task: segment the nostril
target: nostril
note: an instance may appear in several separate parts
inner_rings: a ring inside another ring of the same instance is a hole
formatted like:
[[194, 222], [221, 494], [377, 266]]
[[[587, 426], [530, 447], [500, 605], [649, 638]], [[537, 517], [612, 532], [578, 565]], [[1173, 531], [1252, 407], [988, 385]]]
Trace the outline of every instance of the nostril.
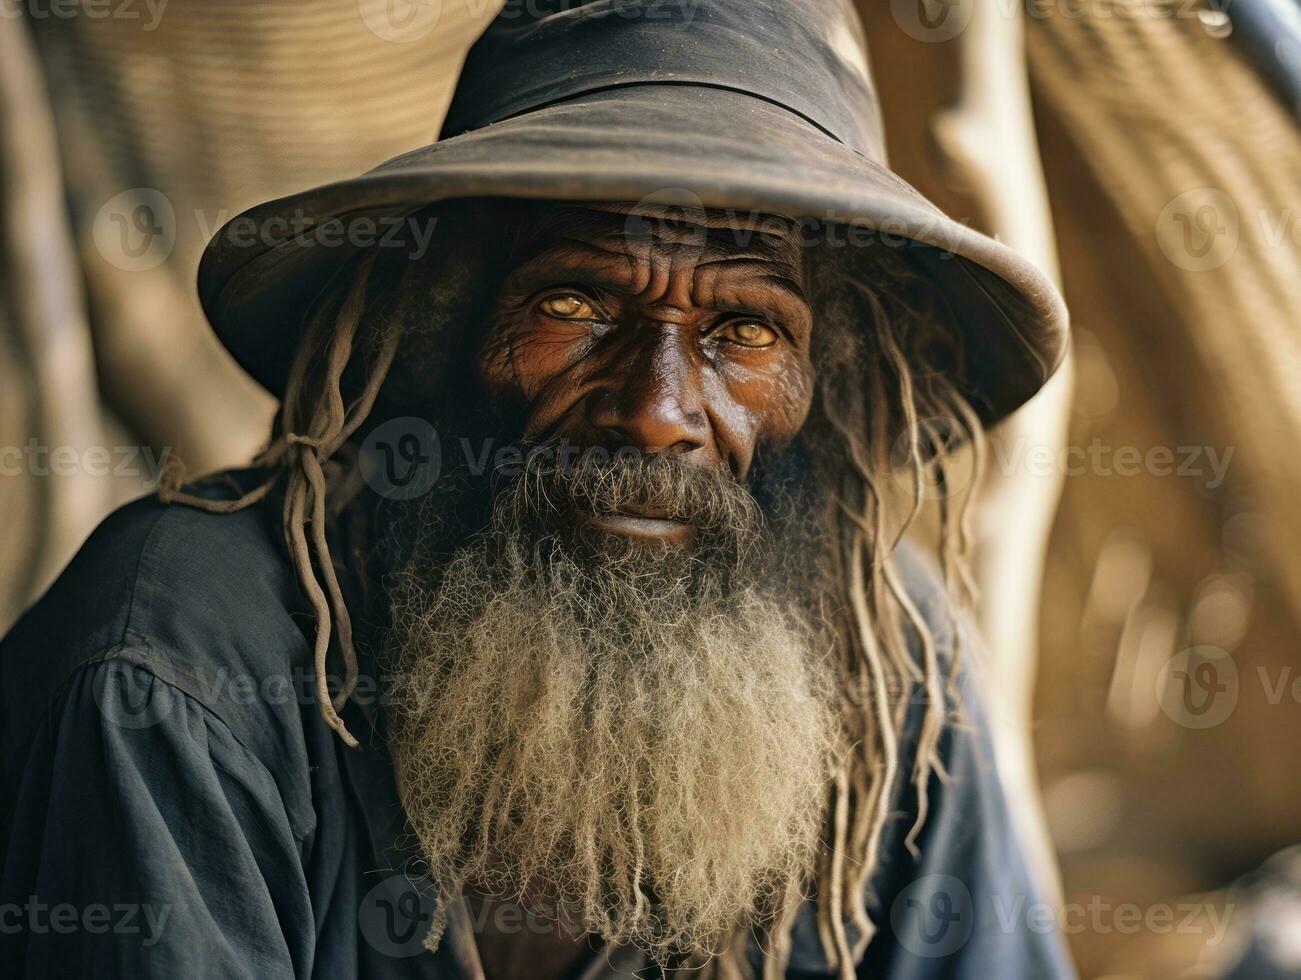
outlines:
[[658, 450], [648, 450], [649, 453], [654, 454], [656, 453], [669, 456], [684, 455], [700, 448], [704, 443], [683, 440]]
[[689, 385], [684, 385], [678, 377], [638, 378], [631, 384], [605, 387], [592, 393], [587, 402], [586, 421], [607, 440], [617, 439], [620, 443], [648, 454], [666, 453], [676, 455], [692, 451], [708, 444], [710, 428], [706, 413]]
[[606, 450], [617, 452], [626, 447], [634, 445], [635, 441], [630, 433], [622, 427], [615, 425], [601, 427], [599, 431], [600, 443]]

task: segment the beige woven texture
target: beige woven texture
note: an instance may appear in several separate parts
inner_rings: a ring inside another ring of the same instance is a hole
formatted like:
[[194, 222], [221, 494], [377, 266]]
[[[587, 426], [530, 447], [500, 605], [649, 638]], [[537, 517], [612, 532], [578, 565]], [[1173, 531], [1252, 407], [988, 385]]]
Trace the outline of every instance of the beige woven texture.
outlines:
[[[499, 7], [497, 0], [316, 0], [312, 3], [170, 0], [154, 23], [145, 4], [129, 5], [139, 17], [0, 18], [5, 64], [0, 121], [7, 151], [4, 215], [11, 249], [3, 257], [3, 281], [14, 283], [0, 360], [0, 374], [27, 380], [5, 388], [4, 445], [22, 447], [32, 435], [44, 446], [104, 446], [118, 460], [118, 444], [143, 444], [177, 453], [196, 471], [241, 464], [264, 439], [273, 402], [231, 362], [212, 336], [195, 301], [194, 274], [203, 245], [220, 224], [253, 204], [312, 185], [356, 174], [435, 138], [466, 49]], [[0, 629], [51, 579], [102, 515], [147, 485], [152, 472], [137, 464], [119, 479], [78, 474], [53, 480], [29, 472], [4, 477], [0, 505], [23, 518], [0, 545]], [[111, 246], [116, 224], [141, 200], [165, 203], [158, 261], [137, 261]], [[74, 240], [64, 235], [63, 188], [71, 197]], [[67, 253], [66, 264], [27, 261]], [[54, 343], [53, 320], [66, 322]], [[64, 309], [51, 314], [53, 296]]]
[[[1268, 686], [1294, 674], [1301, 609], [1301, 523], [1296, 519], [1301, 431], [1301, 213], [1301, 134], [1279, 99], [1255, 73], [1215, 10], [1183, 4], [1074, 4], [1027, 16], [1029, 56], [1066, 285], [1077, 334], [1079, 377], [1071, 444], [1135, 448], [1213, 447], [1227, 464], [1223, 484], [1211, 488], [1206, 477], [1089, 471], [1068, 481], [1049, 552], [1035, 733], [1049, 822], [1059, 851], [1068, 900], [1150, 909], [1189, 903], [1232, 916], [1228, 939], [1214, 944], [1205, 920], [1191, 930], [1121, 936], [1118, 930], [1089, 927], [1069, 936], [1083, 976], [1222, 977], [1254, 915], [1224, 885], [1301, 835], [1301, 802], [1289, 747], [1301, 736], [1295, 702], [1273, 700]], [[1237, 684], [1216, 721], [1180, 715], [1192, 681], [1176, 682], [1178, 657], [1200, 649], [1220, 651]]]
[[1301, 248], [1296, 207], [1301, 191], [1301, 131], [1282, 105], [1270, 97], [1235, 49], [1220, 38], [1219, 18], [1173, 15], [1155, 17], [1032, 17], [1029, 49], [1033, 74], [1051, 112], [1058, 115], [1146, 257], [1152, 286], [1179, 319], [1205, 370], [1189, 383], [1209, 385], [1198, 397], [1214, 401], [1236, 448], [1234, 477], [1245, 481], [1271, 526], [1276, 570], [1301, 623], [1301, 520], [1296, 519], [1301, 460], [1294, 447], [1301, 445]]

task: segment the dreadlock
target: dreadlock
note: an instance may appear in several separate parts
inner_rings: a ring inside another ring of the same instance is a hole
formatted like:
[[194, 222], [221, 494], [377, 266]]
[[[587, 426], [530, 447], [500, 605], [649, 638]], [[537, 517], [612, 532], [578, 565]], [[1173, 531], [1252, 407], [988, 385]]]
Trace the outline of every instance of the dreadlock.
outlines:
[[[877, 249], [873, 282], [864, 282], [862, 262], [828, 249], [814, 269], [814, 305], [820, 335], [815, 352], [820, 398], [810, 422], [828, 484], [836, 488], [832, 564], [844, 611], [838, 622], [845, 748], [827, 808], [826, 843], [817, 872], [819, 934], [825, 952], [843, 980], [848, 979], [876, 929], [866, 912], [867, 884], [878, 864], [879, 848], [899, 767], [899, 744], [912, 691], [922, 686], [924, 710], [911, 777], [917, 793], [918, 814], [905, 842], [913, 852], [927, 813], [930, 775], [944, 773], [938, 745], [958, 675], [950, 659], [948, 691], [935, 635], [905, 589], [892, 554], [930, 496], [937, 500], [941, 564], [949, 591], [969, 601], [975, 591], [966, 566], [971, 495], [953, 493], [957, 447], [966, 443], [973, 451], [971, 487], [978, 485], [983, 461], [983, 435], [978, 416], [957, 389], [961, 352], [941, 336], [953, 321], [940, 296], [898, 254]], [[782, 976], [786, 954], [765, 963], [765, 980]], [[920, 663], [910, 651], [909, 633], [920, 648]], [[896, 491], [901, 471], [907, 486], [902, 495]]]
[[[314, 666], [318, 698], [323, 719], [351, 749], [359, 745], [338, 714], [351, 695], [359, 676], [350, 617], [329, 550], [326, 513], [328, 492], [325, 467], [369, 415], [395, 355], [400, 335], [398, 330], [381, 330], [373, 340], [361, 392], [345, 407], [342, 381], [355, 352], [366, 346], [358, 337], [375, 257], [362, 259], [340, 304], [327, 297], [311, 318], [292, 367], [272, 440], [253, 461], [253, 467], [270, 471], [265, 481], [235, 500], [215, 500], [183, 491], [184, 471], [179, 465], [170, 465], [160, 478], [159, 495], [164, 502], [181, 503], [215, 513], [233, 513], [259, 502], [284, 480], [283, 527], [287, 547], [300, 584], [315, 612]], [[344, 665], [343, 681], [336, 693], [330, 691], [328, 658], [333, 638]]]
[[[953, 313], [904, 255], [877, 246], [870, 266], [857, 249], [823, 247], [813, 263], [814, 349], [818, 394], [802, 436], [813, 449], [819, 478], [833, 491], [826, 562], [840, 595], [834, 596], [843, 745], [825, 805], [825, 837], [812, 882], [791, 882], [737, 929], [716, 956], [684, 964], [696, 976], [729, 980], [751, 976], [746, 950], [755, 932], [765, 946], [763, 980], [780, 980], [789, 962], [791, 925], [807, 884], [818, 893], [817, 922], [821, 946], [840, 980], [853, 980], [855, 964], [876, 931], [866, 909], [868, 882], [878, 865], [880, 845], [900, 767], [899, 750], [911, 693], [921, 687], [924, 709], [911, 776], [919, 809], [905, 842], [912, 852], [927, 814], [930, 777], [946, 777], [938, 748], [958, 676], [950, 658], [947, 673], [933, 632], [903, 585], [892, 551], [931, 497], [936, 500], [941, 567], [948, 590], [969, 602], [974, 591], [967, 565], [971, 492], [958, 492], [953, 475], [963, 445], [970, 447], [974, 472], [969, 485], [978, 486], [984, 453], [980, 419], [958, 388], [963, 356], [954, 336]], [[277, 485], [284, 485], [283, 528], [292, 565], [316, 615], [314, 662], [321, 716], [349, 747], [358, 745], [339, 715], [359, 678], [351, 622], [328, 546], [328, 517], [338, 510], [339, 481], [327, 478], [327, 467], [371, 413], [408, 324], [398, 317], [376, 315], [377, 299], [367, 300], [375, 270], [373, 254], [343, 272], [309, 314], [269, 445], [253, 461], [268, 474], [254, 489], [231, 501], [184, 492], [184, 471], [174, 461], [160, 479], [160, 499], [219, 513], [233, 513], [263, 500]], [[328, 669], [331, 649], [343, 663], [343, 682], [331, 692]], [[360, 383], [344, 384], [351, 371]]]

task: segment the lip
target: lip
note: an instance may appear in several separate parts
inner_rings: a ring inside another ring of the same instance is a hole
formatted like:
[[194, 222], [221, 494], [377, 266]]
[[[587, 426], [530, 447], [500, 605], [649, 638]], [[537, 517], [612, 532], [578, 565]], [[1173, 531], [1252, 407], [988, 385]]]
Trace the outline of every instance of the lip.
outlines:
[[695, 530], [691, 524], [654, 514], [646, 514], [625, 511], [611, 514], [584, 514], [585, 521], [603, 532], [647, 540], [662, 541], [675, 544], [688, 544], [694, 536]]

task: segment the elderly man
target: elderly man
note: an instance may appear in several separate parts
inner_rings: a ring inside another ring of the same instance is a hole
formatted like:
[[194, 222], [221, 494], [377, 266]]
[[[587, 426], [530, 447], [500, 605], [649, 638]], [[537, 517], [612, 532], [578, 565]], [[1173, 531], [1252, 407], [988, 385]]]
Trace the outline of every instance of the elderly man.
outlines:
[[[219, 233], [200, 268], [201, 299], [223, 342], [284, 404], [272, 441], [251, 469], [184, 486], [174, 473], [158, 495], [114, 514], [4, 642], [2, 961], [20, 976], [534, 979], [681, 974], [788, 977], [1051, 977], [1071, 972], [1037, 900], [993, 765], [973, 662], [949, 597], [962, 584], [961, 511], [949, 496], [953, 455], [1036, 391], [1062, 357], [1066, 317], [1052, 286], [1013, 253], [941, 215], [886, 169], [860, 32], [848, 5], [825, 0], [508, 4], [470, 54], [440, 141], [355, 179], [257, 208]], [[897, 544], [923, 496], [940, 497], [941, 571]]]

